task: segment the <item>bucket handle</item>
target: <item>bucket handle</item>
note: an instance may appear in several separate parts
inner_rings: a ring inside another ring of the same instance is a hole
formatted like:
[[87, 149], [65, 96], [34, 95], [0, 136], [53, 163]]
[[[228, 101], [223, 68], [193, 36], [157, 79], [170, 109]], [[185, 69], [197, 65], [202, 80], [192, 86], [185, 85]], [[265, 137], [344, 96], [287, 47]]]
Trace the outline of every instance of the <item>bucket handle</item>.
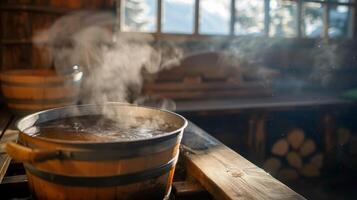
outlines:
[[14, 142], [8, 142], [6, 145], [6, 152], [15, 160], [22, 162], [30, 163], [39, 162], [43, 162], [47, 160], [58, 158], [61, 156], [61, 152], [58, 150], [50, 150], [32, 149], [30, 148]]

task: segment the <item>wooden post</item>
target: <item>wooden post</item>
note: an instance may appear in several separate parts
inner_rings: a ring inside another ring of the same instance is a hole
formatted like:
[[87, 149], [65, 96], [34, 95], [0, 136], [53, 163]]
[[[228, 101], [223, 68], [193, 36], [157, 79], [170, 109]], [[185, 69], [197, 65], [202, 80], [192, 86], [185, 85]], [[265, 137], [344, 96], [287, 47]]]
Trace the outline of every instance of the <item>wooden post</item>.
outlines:
[[333, 154], [333, 153], [335, 146], [336, 137], [335, 136], [335, 126], [333, 118], [331, 114], [325, 114], [323, 117], [323, 130], [322, 135], [324, 146], [325, 160], [327, 164], [328, 165], [334, 163], [335, 157]]
[[256, 116], [254, 115], [252, 115], [249, 120], [248, 123], [249, 128], [248, 126], [247, 142], [247, 147], [249, 151], [251, 151], [253, 147], [254, 135], [256, 120]]
[[264, 157], [265, 157], [266, 137], [266, 131], [265, 122], [266, 114], [262, 114], [258, 117], [255, 113], [254, 115], [252, 115], [249, 121], [249, 127], [247, 140], [248, 148], [252, 156], [259, 161], [263, 161]]

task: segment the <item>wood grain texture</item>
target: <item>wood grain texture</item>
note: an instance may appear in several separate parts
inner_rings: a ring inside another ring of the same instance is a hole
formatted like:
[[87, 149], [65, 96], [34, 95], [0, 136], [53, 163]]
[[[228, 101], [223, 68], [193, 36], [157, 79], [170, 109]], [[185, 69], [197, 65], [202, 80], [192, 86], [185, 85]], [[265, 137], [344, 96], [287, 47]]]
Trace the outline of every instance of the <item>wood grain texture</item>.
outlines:
[[267, 173], [218, 141], [196, 126], [194, 124], [190, 123], [184, 135], [183, 142], [183, 148], [187, 150], [184, 155], [186, 159], [186, 165], [189, 175], [196, 179], [213, 195], [215, 199], [226, 199], [228, 200], [235, 199], [306, 199], [298, 194], [282, 183], [277, 180]]

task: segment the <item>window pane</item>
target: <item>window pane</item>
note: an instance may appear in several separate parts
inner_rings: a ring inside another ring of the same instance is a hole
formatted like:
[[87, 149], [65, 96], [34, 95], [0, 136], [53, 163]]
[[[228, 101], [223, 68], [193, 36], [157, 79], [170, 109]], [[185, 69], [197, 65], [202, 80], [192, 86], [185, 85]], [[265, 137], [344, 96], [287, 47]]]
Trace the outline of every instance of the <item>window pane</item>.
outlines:
[[237, 1], [236, 2], [236, 16], [235, 33], [238, 35], [254, 34], [255, 35], [263, 35], [264, 31], [264, 1], [260, 0], [239, 0]]
[[162, 30], [163, 32], [176, 33], [193, 33], [194, 15], [194, 0], [163, 0], [163, 17], [162, 22], [163, 20]]
[[323, 14], [324, 10], [322, 4], [320, 3], [312, 3], [308, 2], [310, 3], [304, 3], [303, 6], [303, 18], [302, 31], [305, 36], [309, 38], [314, 38], [321, 37], [323, 32]]
[[270, 3], [270, 35], [273, 36], [294, 37], [297, 35], [297, 6], [296, 2], [292, 1], [278, 0], [271, 0]]
[[227, 34], [229, 33], [230, 11], [230, 1], [232, 0], [219, 0], [221, 1], [213, 0], [201, 0], [200, 3], [200, 21], [199, 32], [203, 34]]
[[328, 31], [329, 35], [331, 38], [342, 37], [347, 37], [352, 34], [352, 11], [348, 6], [332, 5], [330, 6], [329, 19], [329, 27]]
[[123, 1], [124, 7], [124, 13], [122, 13], [122, 17], [124, 18], [123, 30], [126, 31], [138, 31], [151, 32], [155, 31], [156, 27], [157, 0], [125, 0]]

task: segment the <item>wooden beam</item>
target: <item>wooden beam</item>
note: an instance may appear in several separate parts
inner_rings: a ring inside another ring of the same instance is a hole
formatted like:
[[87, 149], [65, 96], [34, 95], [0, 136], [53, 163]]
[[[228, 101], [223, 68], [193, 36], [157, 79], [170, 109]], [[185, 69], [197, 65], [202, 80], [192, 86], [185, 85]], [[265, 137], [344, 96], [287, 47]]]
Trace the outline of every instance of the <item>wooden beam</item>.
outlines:
[[301, 200], [305, 198], [298, 194], [282, 183], [277, 180], [267, 173], [232, 150], [227, 147], [204, 131], [190, 122], [185, 132], [182, 143], [183, 148], [186, 152], [184, 154], [186, 161], [186, 168], [189, 175], [193, 177], [216, 199], [224, 200], [243, 199], [282, 199]]
[[343, 106], [354, 105], [353, 101], [342, 99], [337, 95], [325, 94], [322, 93], [310, 94], [307, 93], [303, 95], [281, 95], [272, 97], [260, 98], [230, 98], [195, 100], [176, 101], [177, 112], [199, 112], [203, 111], [208, 112], [222, 111], [227, 112], [237, 111], [240, 112], [244, 110], [268, 110], [272, 111], [281, 110], [290, 110], [292, 109], [313, 107], [320, 106]]

